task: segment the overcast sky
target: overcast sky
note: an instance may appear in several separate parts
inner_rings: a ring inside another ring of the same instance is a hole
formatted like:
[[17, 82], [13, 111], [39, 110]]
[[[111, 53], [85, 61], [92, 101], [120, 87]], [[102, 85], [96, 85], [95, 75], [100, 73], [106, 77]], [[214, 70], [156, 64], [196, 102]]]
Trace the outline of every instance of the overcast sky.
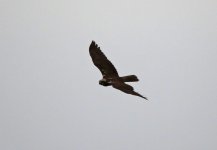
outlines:
[[[217, 0], [91, 0], [6, 0], [2, 0], [0, 12], [1, 21], [0, 36], [0, 150], [7, 150], [206, 150], [217, 150], [217, 144]], [[106, 55], [113, 63], [121, 75], [136, 74], [141, 81], [132, 84], [136, 91], [149, 98], [149, 102], [141, 98], [123, 93], [113, 88], [100, 86], [98, 82], [102, 77], [99, 71], [92, 63], [88, 49], [92, 40], [96, 41]]]

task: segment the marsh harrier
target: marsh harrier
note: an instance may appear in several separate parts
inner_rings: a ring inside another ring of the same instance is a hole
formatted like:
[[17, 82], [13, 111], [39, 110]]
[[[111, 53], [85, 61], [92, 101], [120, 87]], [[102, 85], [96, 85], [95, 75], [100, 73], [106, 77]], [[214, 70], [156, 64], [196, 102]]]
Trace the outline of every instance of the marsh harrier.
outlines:
[[126, 82], [134, 82], [139, 81], [136, 75], [131, 75], [119, 77], [121, 76], [119, 76], [117, 71], [113, 64], [110, 62], [100, 49], [97, 44], [93, 41], [92, 42], [90, 45], [89, 50], [90, 55], [95, 66], [99, 69], [102, 74], [103, 77], [100, 81], [99, 79], [99, 84], [103, 86], [111, 86], [123, 92], [141, 97], [147, 100], [147, 98], [136, 92], [135, 92], [133, 87], [125, 83]]

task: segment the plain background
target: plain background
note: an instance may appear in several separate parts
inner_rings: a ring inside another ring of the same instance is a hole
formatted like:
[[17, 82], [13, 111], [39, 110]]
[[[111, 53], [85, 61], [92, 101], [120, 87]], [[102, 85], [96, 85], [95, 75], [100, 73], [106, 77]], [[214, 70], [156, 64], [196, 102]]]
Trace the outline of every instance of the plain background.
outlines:
[[[88, 0], [1, 0], [0, 16], [1, 20], [0, 39], [0, 150], [7, 150], [137, 150], [217, 150], [217, 0], [211, 0]], [[135, 86], [135, 90], [148, 97], [150, 101], [145, 101], [139, 97], [128, 95], [110, 87], [104, 88], [97, 83], [101, 76], [97, 68], [93, 65], [88, 50], [89, 46], [92, 40], [96, 41], [106, 55], [118, 69], [120, 75], [136, 74], [141, 82], [130, 84]]]

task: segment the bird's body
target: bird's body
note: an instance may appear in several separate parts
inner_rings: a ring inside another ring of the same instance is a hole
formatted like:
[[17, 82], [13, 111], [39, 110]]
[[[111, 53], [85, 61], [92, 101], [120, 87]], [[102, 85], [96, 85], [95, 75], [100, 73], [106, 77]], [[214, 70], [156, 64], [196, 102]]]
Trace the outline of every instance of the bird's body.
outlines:
[[104, 77], [103, 79], [99, 80], [99, 84], [105, 86], [109, 86], [113, 84], [111, 84], [112, 82], [112, 78], [114, 81], [114, 79], [123, 81], [124, 82], [134, 82], [139, 81], [137, 77], [134, 75], [127, 75], [129, 76], [117, 77], [110, 78]]
[[136, 75], [131, 75], [120, 77], [115, 67], [114, 66], [107, 58], [100, 49], [97, 44], [93, 41], [92, 42], [89, 48], [89, 52], [93, 62], [95, 66], [99, 69], [102, 74], [103, 77], [100, 81], [99, 79], [99, 84], [103, 86], [111, 86], [123, 92], [141, 97], [147, 100], [147, 98], [134, 91], [133, 87], [125, 83], [126, 82], [134, 82], [139, 81]]

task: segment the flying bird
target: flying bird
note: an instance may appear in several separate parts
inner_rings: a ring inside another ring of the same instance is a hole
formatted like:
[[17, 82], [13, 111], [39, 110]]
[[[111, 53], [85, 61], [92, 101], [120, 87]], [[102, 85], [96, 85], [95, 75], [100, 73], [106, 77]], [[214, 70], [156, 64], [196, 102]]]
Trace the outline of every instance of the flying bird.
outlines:
[[131, 75], [119, 77], [121, 76], [119, 76], [117, 71], [113, 64], [110, 62], [98, 46], [93, 40], [91, 44], [90, 43], [89, 52], [91, 57], [94, 64], [100, 71], [103, 77], [100, 81], [99, 79], [99, 84], [103, 86], [111, 86], [125, 93], [130, 94], [137, 96], [138, 96], [147, 100], [147, 98], [136, 92], [135, 92], [133, 87], [125, 83], [126, 82], [134, 82], [139, 81], [136, 75]]

